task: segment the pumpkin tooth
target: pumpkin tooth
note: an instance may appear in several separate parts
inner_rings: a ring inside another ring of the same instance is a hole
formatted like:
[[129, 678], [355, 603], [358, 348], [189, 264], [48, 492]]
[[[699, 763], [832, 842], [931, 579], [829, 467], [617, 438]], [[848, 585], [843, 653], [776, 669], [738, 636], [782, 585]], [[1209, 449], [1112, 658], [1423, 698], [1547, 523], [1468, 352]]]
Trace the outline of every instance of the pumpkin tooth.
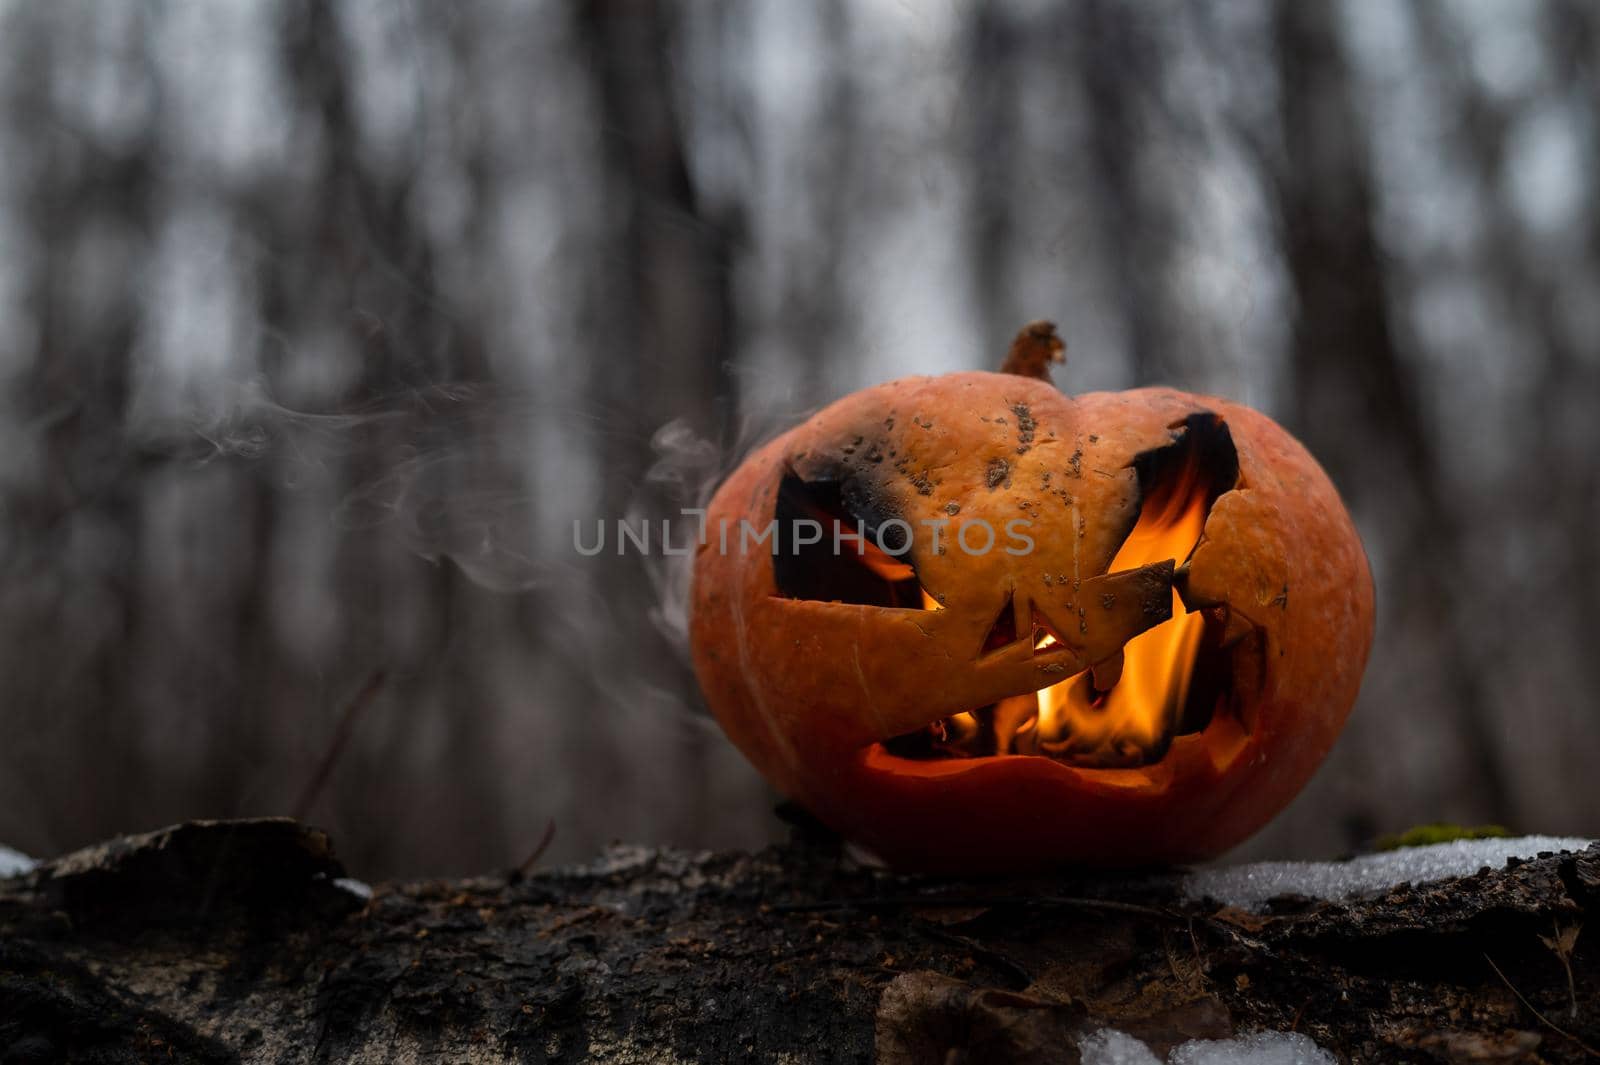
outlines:
[[1122, 651], [1118, 651], [1115, 655], [1099, 663], [1092, 667], [1093, 687], [1097, 693], [1109, 692], [1117, 683], [1120, 679], [1123, 671], [1125, 656]]
[[1191, 571], [1189, 560], [1176, 567], [1173, 573], [1173, 587], [1180, 595], [1185, 597], [1185, 601], [1187, 606], [1187, 590]]

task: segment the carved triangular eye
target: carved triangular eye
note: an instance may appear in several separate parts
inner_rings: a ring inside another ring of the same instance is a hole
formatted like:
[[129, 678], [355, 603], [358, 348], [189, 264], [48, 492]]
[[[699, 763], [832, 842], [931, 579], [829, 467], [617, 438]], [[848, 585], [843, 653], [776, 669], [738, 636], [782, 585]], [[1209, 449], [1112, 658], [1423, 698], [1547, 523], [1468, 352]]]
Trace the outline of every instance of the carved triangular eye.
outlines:
[[988, 633], [981, 648], [981, 654], [988, 654], [1010, 645], [1018, 640], [1018, 633], [1016, 628], [1014, 594], [1008, 594], [1000, 612], [997, 616]]
[[[873, 525], [852, 515], [844, 502], [842, 486], [837, 481], [805, 481], [791, 473], [780, 484], [774, 515], [778, 546], [773, 558], [775, 586], [779, 595], [787, 598], [908, 609], [941, 610], [940, 604], [922, 587], [909, 554], [892, 555], [877, 546], [872, 537]], [[866, 528], [866, 538], [858, 539], [859, 528]], [[888, 545], [897, 550], [901, 543], [893, 542]], [[795, 534], [803, 526], [803, 535]]]

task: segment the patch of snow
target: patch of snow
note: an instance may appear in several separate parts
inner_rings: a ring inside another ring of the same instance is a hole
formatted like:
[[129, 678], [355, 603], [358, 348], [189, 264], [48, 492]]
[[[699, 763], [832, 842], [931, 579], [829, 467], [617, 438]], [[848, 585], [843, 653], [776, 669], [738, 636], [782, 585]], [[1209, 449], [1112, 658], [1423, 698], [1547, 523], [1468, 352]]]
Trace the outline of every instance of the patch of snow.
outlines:
[[332, 881], [333, 885], [361, 898], [370, 900], [373, 896], [373, 888], [365, 882], [358, 879], [347, 878], [337, 878]]
[[1591, 845], [1592, 840], [1566, 837], [1529, 836], [1525, 837], [1461, 840], [1367, 855], [1340, 862], [1263, 862], [1198, 870], [1187, 878], [1184, 891], [1193, 900], [1210, 898], [1226, 905], [1254, 909], [1277, 896], [1296, 895], [1334, 902], [1355, 895], [1380, 893], [1401, 884], [1415, 884], [1474, 874], [1484, 867], [1501, 868], [1509, 858], [1532, 858], [1543, 852], [1581, 851]]
[[588, 864], [560, 871], [579, 875], [612, 876], [643, 870], [654, 864], [663, 852], [658, 848], [618, 843], [613, 843], [604, 850], [597, 859]]
[[1128, 1034], [1114, 1029], [1102, 1029], [1083, 1038], [1079, 1043], [1082, 1065], [1162, 1065], [1159, 1059], [1143, 1042]]
[[[1166, 1065], [1336, 1065], [1336, 1059], [1307, 1036], [1297, 1033], [1260, 1032], [1241, 1035], [1229, 1040], [1193, 1040], [1175, 1047], [1167, 1058]], [[1114, 1029], [1103, 1029], [1082, 1039], [1079, 1044], [1083, 1065], [1164, 1065], [1150, 1048], [1135, 1037]]]
[[30, 872], [37, 865], [36, 861], [11, 848], [0, 846], [0, 878], [19, 876]]
[[1336, 1059], [1306, 1035], [1298, 1033], [1260, 1032], [1220, 1041], [1194, 1040], [1175, 1048], [1169, 1057], [1169, 1065], [1336, 1065]]

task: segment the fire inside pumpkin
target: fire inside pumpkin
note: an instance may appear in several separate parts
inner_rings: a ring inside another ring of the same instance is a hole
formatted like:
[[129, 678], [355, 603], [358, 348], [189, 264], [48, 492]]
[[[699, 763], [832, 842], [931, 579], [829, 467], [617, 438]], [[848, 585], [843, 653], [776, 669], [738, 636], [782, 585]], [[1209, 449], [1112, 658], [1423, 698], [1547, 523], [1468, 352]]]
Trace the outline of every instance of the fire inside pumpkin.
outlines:
[[[1135, 459], [1142, 501], [1138, 518], [1108, 569], [1114, 574], [1169, 560], [1176, 568], [1171, 617], [1129, 640], [1114, 656], [1044, 688], [939, 719], [917, 731], [887, 740], [885, 750], [899, 758], [924, 759], [1025, 755], [1044, 756], [1077, 766], [1132, 768], [1159, 762], [1175, 737], [1200, 733], [1218, 711], [1227, 712], [1233, 671], [1225, 660], [1242, 627], [1229, 639], [1226, 606], [1187, 610], [1178, 588], [1215, 498], [1238, 484], [1237, 459], [1224, 421], [1202, 412], [1176, 426], [1176, 442]], [[853, 551], [831, 552], [827, 545], [844, 542], [870, 523], [864, 515], [849, 515], [835, 483], [807, 484], [790, 475], [779, 495], [778, 526], [803, 515], [823, 526], [819, 550], [794, 554], [778, 564], [778, 593], [794, 598], [942, 609], [935, 596], [922, 586], [913, 564], [862, 537]], [[980, 654], [991, 654], [1026, 637], [1039, 654], [1071, 643], [1035, 602], [1021, 619], [1016, 596], [1010, 596], [989, 629]]]

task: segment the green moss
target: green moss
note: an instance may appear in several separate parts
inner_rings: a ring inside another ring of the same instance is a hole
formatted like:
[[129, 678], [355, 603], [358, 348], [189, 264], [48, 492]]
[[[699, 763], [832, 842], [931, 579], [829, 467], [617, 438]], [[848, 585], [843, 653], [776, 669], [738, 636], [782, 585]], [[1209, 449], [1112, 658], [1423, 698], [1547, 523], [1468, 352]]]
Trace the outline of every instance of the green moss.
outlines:
[[1462, 840], [1508, 837], [1512, 833], [1506, 828], [1499, 825], [1463, 826], [1439, 823], [1414, 826], [1398, 834], [1381, 836], [1376, 842], [1376, 849], [1384, 851]]

